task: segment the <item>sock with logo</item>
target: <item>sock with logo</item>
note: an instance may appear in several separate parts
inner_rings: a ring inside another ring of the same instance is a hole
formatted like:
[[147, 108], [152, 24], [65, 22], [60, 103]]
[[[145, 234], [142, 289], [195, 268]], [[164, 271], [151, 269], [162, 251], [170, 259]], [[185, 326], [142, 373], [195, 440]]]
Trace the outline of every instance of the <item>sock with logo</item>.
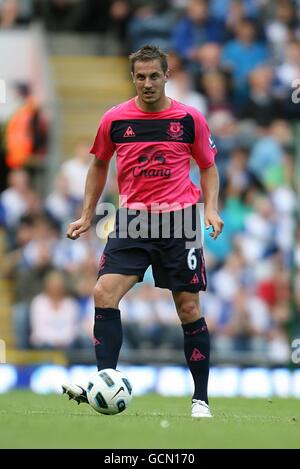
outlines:
[[98, 370], [109, 368], [116, 368], [122, 343], [122, 328], [120, 310], [113, 308], [103, 308], [95, 307], [94, 339], [95, 351]]
[[187, 363], [193, 377], [195, 388], [193, 399], [203, 400], [208, 404], [207, 388], [208, 384], [209, 367], [210, 339], [208, 329], [204, 318], [202, 317], [195, 322], [182, 325], [184, 336], [184, 351]]

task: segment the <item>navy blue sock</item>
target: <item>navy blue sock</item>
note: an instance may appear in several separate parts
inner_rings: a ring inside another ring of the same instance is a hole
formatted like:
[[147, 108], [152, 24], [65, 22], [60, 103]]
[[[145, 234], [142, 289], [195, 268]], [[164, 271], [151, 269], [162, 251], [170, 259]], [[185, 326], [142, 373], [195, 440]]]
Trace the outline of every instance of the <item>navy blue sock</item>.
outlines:
[[102, 308], [96, 307], [95, 310], [94, 337], [94, 341], [97, 364], [98, 370], [109, 368], [116, 369], [123, 338], [122, 331], [122, 327], [120, 313], [120, 309], [110, 308]]
[[192, 323], [182, 325], [184, 336], [184, 351], [187, 363], [193, 377], [195, 388], [193, 399], [203, 400], [208, 404], [207, 388], [208, 384], [209, 368], [210, 340], [209, 334], [205, 320], [202, 316], [196, 321]]

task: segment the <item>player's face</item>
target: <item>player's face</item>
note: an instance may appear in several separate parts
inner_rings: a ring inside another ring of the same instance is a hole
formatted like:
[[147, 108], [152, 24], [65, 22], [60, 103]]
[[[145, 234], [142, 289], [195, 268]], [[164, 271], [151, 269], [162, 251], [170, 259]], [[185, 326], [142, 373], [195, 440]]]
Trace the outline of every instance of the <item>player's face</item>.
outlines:
[[132, 74], [133, 79], [136, 89], [138, 97], [144, 104], [148, 105], [152, 105], [156, 103], [165, 98], [165, 84], [169, 75], [164, 73], [161, 67], [160, 61], [157, 58], [156, 60], [141, 62], [143, 61], [137, 61], [134, 66], [134, 71]]

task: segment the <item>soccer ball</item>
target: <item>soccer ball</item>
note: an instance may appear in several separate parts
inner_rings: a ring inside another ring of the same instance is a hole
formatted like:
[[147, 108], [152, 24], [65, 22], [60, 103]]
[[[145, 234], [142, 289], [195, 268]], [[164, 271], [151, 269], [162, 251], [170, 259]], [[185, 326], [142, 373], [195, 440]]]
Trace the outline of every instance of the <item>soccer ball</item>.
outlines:
[[94, 410], [100, 413], [108, 415], [112, 415], [123, 412], [128, 406], [132, 398], [132, 387], [127, 377], [120, 371], [113, 369], [105, 369], [99, 371], [90, 377], [87, 388], [87, 395], [88, 401]]

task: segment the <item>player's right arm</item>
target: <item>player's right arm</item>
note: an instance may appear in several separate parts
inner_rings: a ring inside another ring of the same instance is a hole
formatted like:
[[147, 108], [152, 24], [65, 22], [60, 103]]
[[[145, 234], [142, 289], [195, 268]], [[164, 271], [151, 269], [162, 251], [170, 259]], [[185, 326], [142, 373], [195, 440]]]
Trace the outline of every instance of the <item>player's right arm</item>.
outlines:
[[73, 240], [79, 238], [81, 234], [85, 232], [90, 228], [97, 203], [103, 191], [107, 177], [109, 162], [115, 150], [115, 146], [110, 137], [111, 111], [108, 111], [103, 117], [98, 128], [97, 134], [90, 152], [94, 157], [88, 171], [85, 186], [85, 191], [81, 218], [69, 224], [67, 232], [67, 237]]
[[81, 234], [85, 232], [90, 228], [97, 203], [103, 191], [106, 181], [109, 163], [109, 161], [100, 160], [95, 156], [89, 168], [86, 180], [82, 214], [79, 219], [69, 224], [67, 232], [67, 237], [73, 240], [79, 238]]

